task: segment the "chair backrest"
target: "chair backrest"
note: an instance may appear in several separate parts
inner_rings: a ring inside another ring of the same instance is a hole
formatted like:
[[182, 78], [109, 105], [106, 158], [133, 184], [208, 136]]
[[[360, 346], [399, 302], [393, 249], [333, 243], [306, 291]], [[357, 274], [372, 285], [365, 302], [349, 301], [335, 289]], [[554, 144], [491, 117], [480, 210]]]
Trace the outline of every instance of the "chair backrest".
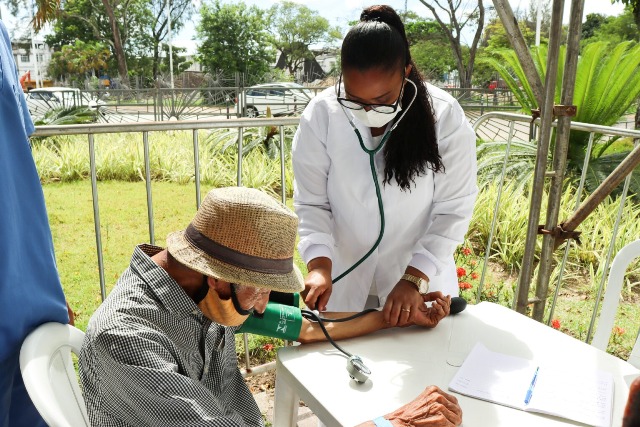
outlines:
[[[640, 240], [636, 240], [623, 247], [614, 258], [610, 269], [607, 287], [597, 328], [593, 338], [592, 345], [606, 352], [606, 350], [614, 323], [615, 316], [617, 309], [623, 284], [624, 275], [629, 264], [640, 255]], [[640, 368], [640, 340], [637, 338], [628, 361], [636, 367]]]
[[82, 331], [72, 326], [54, 322], [49, 322], [41, 325], [29, 334], [22, 345], [20, 355], [20, 366], [25, 386], [36, 408], [47, 424], [52, 427], [69, 427], [90, 426], [77, 376], [71, 357], [71, 352], [79, 354], [84, 336]]

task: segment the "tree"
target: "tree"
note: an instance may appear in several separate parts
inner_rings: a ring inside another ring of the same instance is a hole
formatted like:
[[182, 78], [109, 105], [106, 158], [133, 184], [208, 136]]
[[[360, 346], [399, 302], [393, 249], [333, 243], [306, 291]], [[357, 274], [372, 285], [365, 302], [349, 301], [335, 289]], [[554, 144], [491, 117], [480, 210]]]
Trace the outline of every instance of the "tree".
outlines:
[[170, 6], [171, 24], [172, 32], [179, 30], [183, 25], [184, 21], [192, 15], [194, 7], [192, 0], [152, 0], [149, 5], [151, 11], [152, 23], [150, 27], [153, 46], [153, 67], [152, 74], [155, 78], [158, 74], [159, 62], [159, 56], [163, 41], [167, 39], [168, 35], [168, 22], [167, 6]]
[[53, 54], [49, 64], [48, 73], [52, 76], [62, 76], [71, 78], [73, 80], [82, 81], [88, 76], [96, 76], [96, 72], [107, 69], [107, 61], [111, 54], [109, 50], [105, 45], [98, 42], [86, 43], [80, 40], [76, 40], [74, 44], [63, 46], [61, 50]]
[[211, 5], [203, 4], [200, 10], [201, 21], [197, 29], [198, 36], [202, 41], [198, 48], [198, 57], [205, 70], [214, 75], [223, 74], [229, 75], [238, 72], [247, 74], [248, 79], [247, 83], [252, 84], [268, 71], [275, 55], [268, 42], [268, 35], [266, 25], [264, 21], [264, 11], [254, 6], [248, 7], [243, 3], [233, 4], [222, 4], [217, 0]]
[[607, 17], [601, 14], [596, 13], [586, 15], [586, 20], [582, 24], [582, 29], [581, 40], [585, 40], [590, 38], [594, 36], [596, 31], [607, 21]]
[[613, 46], [625, 41], [631, 41], [640, 42], [640, 29], [636, 24], [631, 11], [627, 7], [623, 13], [618, 16], [612, 17], [603, 17], [603, 19], [594, 18], [588, 14], [586, 23], [592, 24], [591, 30], [591, 34], [585, 34], [583, 30], [583, 36], [587, 35], [588, 37], [583, 38], [581, 42], [583, 46], [598, 41], [603, 41]]
[[[444, 7], [439, 0], [420, 0], [431, 12], [447, 37], [455, 57], [460, 80], [460, 86], [464, 88], [471, 87], [472, 78], [475, 59], [484, 24], [484, 16], [485, 12], [483, 0], [476, 0], [477, 4], [470, 13], [463, 6], [467, 4], [461, 0], [447, 0], [447, 7]], [[462, 30], [469, 24], [477, 24], [476, 31], [472, 42], [467, 52], [463, 47], [461, 43]], [[436, 9], [436, 5], [448, 18], [448, 22], [443, 21]]]
[[[597, 42], [585, 46], [579, 58], [575, 81], [574, 102], [577, 107], [577, 114], [573, 121], [609, 126], [615, 124], [640, 95], [640, 45], [627, 41], [612, 47], [605, 42]], [[501, 55], [501, 59], [486, 59], [497, 69], [528, 115], [532, 108], [537, 108], [537, 104], [529, 83], [524, 77], [524, 73], [514, 50], [504, 50]], [[586, 188], [592, 192], [613, 170], [629, 152], [628, 150], [612, 153], [607, 151], [613, 140], [597, 144], [591, 155], [586, 183]], [[522, 143], [512, 148], [514, 162], [510, 163], [509, 168], [515, 181], [522, 183], [530, 181], [536, 154], [535, 144]], [[588, 132], [571, 131], [566, 165], [569, 172], [581, 172], [589, 139]], [[496, 142], [479, 147], [480, 168], [492, 175], [501, 168], [501, 163], [504, 153], [504, 143]], [[543, 45], [538, 48], [533, 49], [532, 56], [539, 74], [543, 80], [546, 70], [547, 48]], [[558, 75], [562, 75], [565, 63], [565, 46], [561, 46], [558, 64]], [[636, 194], [640, 194], [640, 179], [634, 177], [631, 190]], [[559, 103], [562, 83], [559, 78], [555, 90], [555, 104]]]
[[283, 56], [285, 65], [290, 74], [294, 76], [307, 59], [313, 59], [314, 55], [310, 50], [310, 46], [321, 44], [328, 45], [342, 37], [339, 28], [331, 28], [327, 19], [322, 17], [316, 12], [303, 5], [287, 0], [272, 5], [268, 15], [271, 35], [270, 40], [272, 44]]
[[443, 33], [439, 24], [433, 20], [420, 17], [416, 14], [412, 12], [408, 12], [403, 15], [406, 34], [409, 42], [411, 55], [419, 70], [424, 74], [426, 78], [433, 80], [442, 80], [444, 74], [449, 72], [456, 67], [455, 59], [449, 45], [448, 37]]
[[612, 3], [619, 1], [624, 4], [631, 13], [634, 18], [636, 24], [640, 29], [640, 0], [612, 0]]

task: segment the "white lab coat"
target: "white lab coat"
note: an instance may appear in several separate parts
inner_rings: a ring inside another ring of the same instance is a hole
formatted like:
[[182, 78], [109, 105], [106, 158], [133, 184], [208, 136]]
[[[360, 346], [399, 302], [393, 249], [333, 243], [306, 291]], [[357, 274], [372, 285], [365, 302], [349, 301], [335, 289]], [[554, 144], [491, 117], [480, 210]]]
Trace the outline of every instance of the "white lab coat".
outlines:
[[[408, 264], [417, 268], [431, 279], [430, 290], [441, 290], [444, 294], [458, 295], [458, 285], [453, 257], [455, 249], [464, 239], [471, 217], [477, 192], [475, 135], [457, 101], [444, 91], [428, 84], [427, 88], [431, 98], [435, 115], [439, 150], [446, 172], [435, 174], [431, 170], [416, 179], [410, 191], [401, 191], [396, 182], [383, 184], [384, 174], [383, 149], [374, 156], [385, 214], [385, 233], [380, 245], [362, 264], [334, 285], [327, 309], [331, 311], [362, 311], [373, 284], [383, 306], [387, 296], [400, 279]], [[362, 150], [355, 133], [336, 99], [335, 88], [329, 88], [314, 98], [305, 109], [293, 142], [294, 206], [299, 218], [299, 251], [305, 263], [319, 256], [329, 257], [332, 261], [332, 278], [336, 277], [360, 259], [375, 244], [380, 228], [380, 219], [377, 199], [369, 162], [369, 155]], [[369, 150], [375, 146], [370, 130], [352, 118]]]

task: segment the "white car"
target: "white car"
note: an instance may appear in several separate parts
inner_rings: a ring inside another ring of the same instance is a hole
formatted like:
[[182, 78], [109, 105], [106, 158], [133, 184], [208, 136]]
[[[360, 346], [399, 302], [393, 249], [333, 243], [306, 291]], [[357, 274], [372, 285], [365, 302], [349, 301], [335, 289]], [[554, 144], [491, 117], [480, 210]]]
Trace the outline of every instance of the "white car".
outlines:
[[301, 113], [309, 101], [315, 96], [314, 92], [297, 83], [287, 82], [278, 82], [274, 83], [263, 84], [250, 87], [245, 90], [245, 116], [252, 117], [266, 116], [267, 112], [267, 108], [269, 108], [273, 117], [277, 116], [297, 114]]
[[46, 87], [42, 88], [31, 89], [26, 95], [27, 104], [31, 115], [34, 119], [38, 119], [44, 116], [47, 111], [58, 108], [69, 108], [77, 106], [86, 106], [90, 108], [95, 109], [104, 103], [104, 101], [90, 99], [87, 95], [76, 88], [60, 87]]

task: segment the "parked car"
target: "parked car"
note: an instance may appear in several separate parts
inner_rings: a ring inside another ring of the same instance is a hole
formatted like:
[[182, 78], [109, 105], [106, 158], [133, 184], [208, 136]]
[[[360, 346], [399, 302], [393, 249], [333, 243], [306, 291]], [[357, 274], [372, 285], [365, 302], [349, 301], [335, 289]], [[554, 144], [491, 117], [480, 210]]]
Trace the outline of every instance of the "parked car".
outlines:
[[96, 110], [105, 101], [92, 99], [85, 93], [76, 88], [60, 87], [46, 87], [42, 88], [31, 89], [26, 95], [26, 100], [30, 113], [34, 119], [40, 119], [48, 110], [59, 108], [67, 108], [85, 106]]
[[273, 117], [301, 113], [307, 104], [315, 94], [310, 90], [299, 84], [290, 82], [277, 82], [273, 83], [263, 84], [250, 87], [245, 90], [245, 115], [248, 117], [254, 117], [265, 116], [268, 108], [269, 108]]

